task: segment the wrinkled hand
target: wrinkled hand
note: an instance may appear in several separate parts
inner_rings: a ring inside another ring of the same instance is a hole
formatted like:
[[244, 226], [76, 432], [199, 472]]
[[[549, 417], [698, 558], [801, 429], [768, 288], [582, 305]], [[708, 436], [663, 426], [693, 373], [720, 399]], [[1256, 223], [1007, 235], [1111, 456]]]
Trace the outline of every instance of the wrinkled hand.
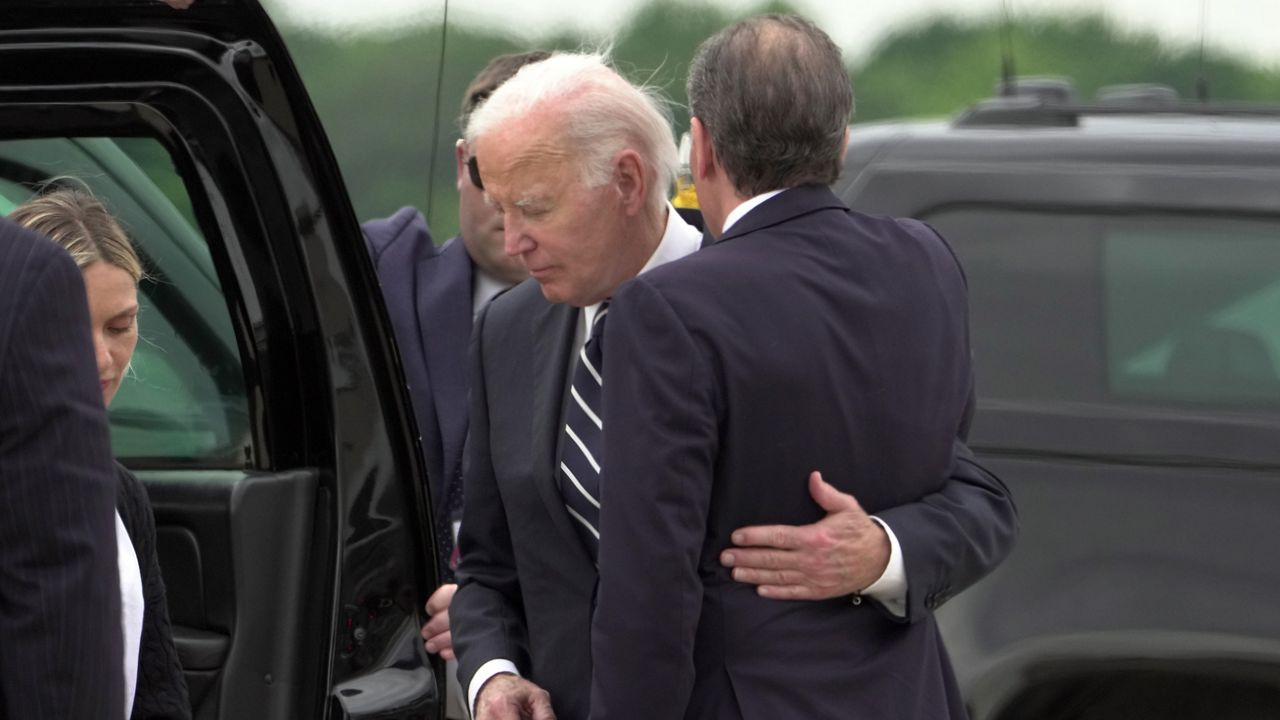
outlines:
[[853, 496], [840, 491], [823, 480], [817, 470], [809, 476], [810, 495], [828, 514], [815, 524], [803, 526], [770, 525], [740, 528], [730, 536], [736, 547], [721, 552], [721, 563], [732, 568], [734, 580], [757, 585], [760, 596], [778, 599], [828, 599], [860, 592], [880, 578], [888, 564], [891, 547], [887, 534], [862, 508]]
[[176, 9], [187, 9], [193, 4], [194, 0], [161, 0], [166, 4]]
[[427, 653], [439, 653], [444, 660], [453, 660], [455, 655], [453, 650], [448, 611], [458, 586], [452, 582], [440, 586], [427, 600], [425, 608], [430, 620], [420, 629]]
[[513, 674], [500, 674], [492, 677], [482, 686], [476, 699], [475, 720], [555, 720], [548, 692], [531, 682]]

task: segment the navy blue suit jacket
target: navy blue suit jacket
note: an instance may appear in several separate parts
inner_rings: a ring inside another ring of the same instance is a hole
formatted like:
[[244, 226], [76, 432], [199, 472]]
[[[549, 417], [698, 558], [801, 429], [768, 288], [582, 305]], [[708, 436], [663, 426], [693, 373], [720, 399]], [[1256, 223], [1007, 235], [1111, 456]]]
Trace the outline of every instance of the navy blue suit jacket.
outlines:
[[124, 706], [120, 588], [117, 564], [115, 524], [116, 481], [109, 443], [107, 421], [94, 363], [87, 302], [82, 275], [66, 252], [47, 239], [20, 229], [0, 216], [0, 718], [67, 719], [121, 717]]
[[366, 222], [362, 226], [369, 250], [376, 267], [411, 397], [427, 471], [437, 533], [448, 532], [453, 519], [448, 508], [449, 491], [456, 491], [461, 481], [462, 452], [468, 426], [466, 350], [472, 327], [472, 286], [473, 264], [460, 237], [455, 237], [439, 248], [433, 243], [424, 217], [413, 208], [403, 208], [389, 218]]
[[[936, 232], [916, 221], [869, 217], [849, 210], [825, 187], [805, 186], [786, 191], [749, 212], [714, 246], [626, 283], [615, 295], [604, 335], [604, 421], [598, 603], [593, 624], [592, 718], [696, 719], [778, 718], [900, 720], [964, 717], [963, 705], [936, 624], [927, 612], [914, 623], [896, 623], [866, 604], [854, 608], [846, 598], [819, 602], [767, 600], [734, 579], [718, 560], [734, 529], [748, 525], [813, 523], [824, 514], [809, 496], [807, 476], [814, 468], [873, 513], [917, 503], [943, 490], [955, 461], [955, 442], [965, 423], [972, 388], [964, 279], [956, 257]], [[921, 523], [903, 520], [892, 528], [910, 535]], [[944, 543], [946, 528], [922, 528]], [[918, 560], [907, 550], [908, 568]]]

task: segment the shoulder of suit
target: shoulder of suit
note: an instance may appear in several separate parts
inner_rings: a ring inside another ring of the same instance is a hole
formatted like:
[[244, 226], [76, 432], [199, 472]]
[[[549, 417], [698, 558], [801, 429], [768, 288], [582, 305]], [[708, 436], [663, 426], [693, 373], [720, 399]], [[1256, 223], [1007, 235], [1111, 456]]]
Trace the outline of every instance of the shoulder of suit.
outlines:
[[0, 356], [7, 347], [10, 333], [15, 324], [24, 322], [27, 312], [39, 313], [47, 295], [64, 292], [68, 286], [78, 284], [82, 287], [81, 272], [69, 254], [59, 245], [38, 234], [16, 225], [0, 217]]
[[371, 254], [376, 262], [392, 247], [406, 242], [434, 251], [434, 246], [426, 219], [418, 209], [405, 206], [387, 218], [376, 219], [363, 223], [361, 227]]
[[503, 291], [494, 297], [481, 312], [485, 317], [486, 325], [516, 321], [530, 317], [535, 313], [549, 309], [552, 305], [544, 296], [538, 283], [532, 279], [528, 279], [511, 288]]

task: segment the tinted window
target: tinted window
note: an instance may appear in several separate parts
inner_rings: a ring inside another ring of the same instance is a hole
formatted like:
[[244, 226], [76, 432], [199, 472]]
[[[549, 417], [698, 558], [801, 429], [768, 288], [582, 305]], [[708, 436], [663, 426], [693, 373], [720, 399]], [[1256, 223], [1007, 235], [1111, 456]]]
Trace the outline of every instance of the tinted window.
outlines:
[[110, 407], [114, 451], [118, 457], [141, 465], [190, 464], [219, 467], [243, 467], [249, 443], [247, 403], [240, 357], [226, 303], [205, 240], [193, 226], [183, 184], [163, 147], [150, 139], [50, 138], [0, 142], [0, 211], [9, 212], [49, 181], [82, 182], [119, 218], [134, 243], [149, 277], [140, 284], [139, 339], [129, 373]]
[[1114, 406], [1219, 409], [1225, 412], [1277, 409], [1280, 404], [1280, 224], [1238, 218], [1148, 217], [1060, 214], [974, 208], [939, 212], [927, 218], [958, 250], [969, 278], [974, 352], [980, 393], [984, 398], [1059, 412], [1063, 406], [1096, 403]]

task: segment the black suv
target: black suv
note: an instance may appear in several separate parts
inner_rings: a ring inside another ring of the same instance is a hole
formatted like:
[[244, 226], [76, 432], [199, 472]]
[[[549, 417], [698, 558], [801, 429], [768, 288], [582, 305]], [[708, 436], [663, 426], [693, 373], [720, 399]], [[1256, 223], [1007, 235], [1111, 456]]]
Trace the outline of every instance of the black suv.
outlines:
[[950, 240], [964, 263], [970, 287], [972, 341], [980, 401], [970, 441], [985, 463], [1008, 483], [1019, 507], [1022, 533], [1013, 555], [991, 576], [937, 613], [975, 720], [1027, 718], [1264, 718], [1280, 714], [1280, 475], [1280, 109], [1180, 101], [1167, 87], [1135, 86], [1105, 89], [1092, 103], [1079, 102], [1065, 83], [1039, 81], [1008, 84], [1002, 96], [981, 102], [949, 122], [855, 124], [838, 194], [857, 210], [922, 218]]
[[111, 408], [115, 453], [145, 481], [155, 506], [160, 557], [179, 651], [197, 719], [438, 718], [443, 684], [420, 643], [421, 602], [437, 584], [430, 534], [421, 519], [431, 517], [408, 402], [372, 266], [329, 147], [284, 46], [254, 0], [202, 0], [183, 13], [151, 0], [6, 0], [0, 14], [0, 213], [30, 196], [36, 184], [61, 176], [80, 177], [124, 219], [154, 280], [143, 283], [134, 371]]

